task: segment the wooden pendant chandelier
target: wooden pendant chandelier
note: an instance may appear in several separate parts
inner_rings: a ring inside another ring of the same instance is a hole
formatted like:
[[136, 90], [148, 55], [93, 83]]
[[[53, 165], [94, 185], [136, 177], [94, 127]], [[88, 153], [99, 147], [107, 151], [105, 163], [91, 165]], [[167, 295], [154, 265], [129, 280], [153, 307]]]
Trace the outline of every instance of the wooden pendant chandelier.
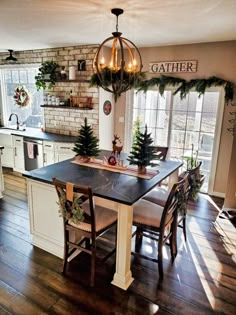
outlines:
[[[135, 44], [126, 38], [121, 37], [122, 33], [118, 31], [118, 19], [119, 15], [123, 14], [123, 9], [115, 8], [110, 11], [116, 16], [116, 31], [111, 34], [114, 35], [106, 39], [105, 39], [99, 47], [95, 57], [94, 63], [95, 75], [97, 80], [96, 84], [101, 87], [105, 90], [114, 94], [116, 101], [118, 96], [122, 93], [136, 86], [137, 81], [139, 81], [142, 67], [142, 59], [139, 51]], [[111, 47], [111, 52], [109, 60], [105, 60], [103, 53], [105, 51], [104, 47]]]

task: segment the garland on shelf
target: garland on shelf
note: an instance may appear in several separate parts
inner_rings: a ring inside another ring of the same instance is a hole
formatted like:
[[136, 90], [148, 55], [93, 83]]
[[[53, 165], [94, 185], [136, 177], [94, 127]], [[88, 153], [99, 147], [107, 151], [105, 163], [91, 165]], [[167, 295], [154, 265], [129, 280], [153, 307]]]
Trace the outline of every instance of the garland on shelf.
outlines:
[[225, 101], [228, 105], [228, 102], [233, 100], [234, 94], [234, 90], [235, 86], [234, 86], [233, 82], [227, 81], [217, 77], [213, 76], [207, 79], [193, 79], [189, 81], [180, 78], [162, 75], [160, 77], [142, 81], [139, 84], [138, 91], [142, 91], [146, 92], [150, 88], [157, 85], [158, 89], [162, 96], [167, 86], [177, 87], [173, 94], [180, 92], [181, 99], [185, 98], [188, 93], [189, 93], [191, 89], [195, 89], [200, 96], [205, 93], [206, 89], [213, 86], [223, 86], [225, 91]]
[[14, 90], [14, 94], [15, 93], [13, 97], [15, 101], [16, 104], [21, 107], [26, 107], [30, 105], [30, 101], [31, 101], [30, 95], [26, 88], [23, 86], [19, 86]]

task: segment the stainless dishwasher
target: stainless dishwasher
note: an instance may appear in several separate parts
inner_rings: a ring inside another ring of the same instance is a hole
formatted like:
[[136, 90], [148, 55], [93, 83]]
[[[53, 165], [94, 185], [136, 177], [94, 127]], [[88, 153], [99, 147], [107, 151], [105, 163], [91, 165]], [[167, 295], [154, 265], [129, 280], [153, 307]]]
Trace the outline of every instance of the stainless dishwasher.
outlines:
[[[25, 166], [25, 170], [28, 171], [33, 170], [38, 168], [43, 167], [43, 142], [42, 140], [38, 140], [26, 137], [24, 137], [24, 148]], [[30, 151], [31, 149], [32, 151], [32, 152]]]

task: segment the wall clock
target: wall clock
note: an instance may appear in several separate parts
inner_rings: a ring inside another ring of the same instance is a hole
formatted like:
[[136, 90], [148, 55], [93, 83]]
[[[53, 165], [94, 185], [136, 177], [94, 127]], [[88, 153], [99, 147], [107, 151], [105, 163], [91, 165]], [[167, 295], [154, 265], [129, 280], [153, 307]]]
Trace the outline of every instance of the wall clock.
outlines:
[[104, 102], [103, 107], [103, 111], [105, 115], [109, 115], [111, 112], [112, 107], [111, 102], [107, 100], [107, 101]]

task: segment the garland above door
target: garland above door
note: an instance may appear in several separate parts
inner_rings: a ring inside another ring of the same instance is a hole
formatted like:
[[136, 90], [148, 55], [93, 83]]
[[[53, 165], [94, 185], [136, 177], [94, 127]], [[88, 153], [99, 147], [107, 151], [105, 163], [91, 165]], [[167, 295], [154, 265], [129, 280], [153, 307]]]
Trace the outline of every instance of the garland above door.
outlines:
[[205, 93], [205, 90], [213, 86], [223, 86], [225, 93], [225, 101], [227, 105], [228, 102], [233, 100], [234, 94], [235, 85], [231, 81], [227, 81], [223, 79], [213, 76], [206, 79], [194, 79], [187, 81], [188, 80], [170, 76], [162, 75], [159, 77], [155, 77], [148, 80], [140, 81], [138, 87], [138, 91], [142, 91], [146, 92], [146, 91], [154, 86], [157, 86], [161, 95], [163, 94], [167, 86], [172, 86], [176, 88], [173, 94], [180, 92], [181, 99], [185, 98], [188, 93], [193, 89], [194, 89], [198, 92], [200, 96]]

